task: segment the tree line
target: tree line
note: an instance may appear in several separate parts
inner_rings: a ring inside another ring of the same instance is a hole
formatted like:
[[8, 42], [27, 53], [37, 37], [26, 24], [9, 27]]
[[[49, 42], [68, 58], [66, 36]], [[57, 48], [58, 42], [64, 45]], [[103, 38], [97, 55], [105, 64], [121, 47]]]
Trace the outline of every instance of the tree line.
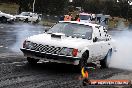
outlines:
[[[132, 18], [132, 6], [130, 5], [129, 5], [128, 1], [132, 1], [130, 0], [118, 0], [118, 3], [117, 0], [73, 0], [72, 4], [71, 2], [70, 4], [69, 0], [36, 0], [35, 7], [35, 12], [46, 14], [50, 14], [59, 15], [65, 14], [69, 11], [71, 10], [69, 9], [74, 9], [74, 7], [82, 7], [85, 13], [86, 12], [93, 13], [97, 13], [110, 14], [112, 16], [118, 16], [126, 18]], [[19, 6], [19, 12], [26, 11], [32, 11], [33, 7], [33, 5], [32, 5], [34, 0], [0, 0], [0, 2], [5, 2], [9, 3], [10, 2], [17, 3]], [[73, 6], [72, 7], [72, 8], [69, 7]]]

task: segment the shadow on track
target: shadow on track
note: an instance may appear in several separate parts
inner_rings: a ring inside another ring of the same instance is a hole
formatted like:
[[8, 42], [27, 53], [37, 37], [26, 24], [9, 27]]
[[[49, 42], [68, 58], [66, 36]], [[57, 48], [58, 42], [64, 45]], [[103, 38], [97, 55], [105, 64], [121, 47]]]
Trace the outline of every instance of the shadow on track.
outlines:
[[79, 72], [79, 67], [77, 66], [66, 64], [58, 63], [60, 64], [56, 63], [38, 63], [35, 65], [30, 65], [28, 62], [25, 66], [34, 70], [39, 71], [46, 71], [54, 73], [79, 73], [80, 71]]

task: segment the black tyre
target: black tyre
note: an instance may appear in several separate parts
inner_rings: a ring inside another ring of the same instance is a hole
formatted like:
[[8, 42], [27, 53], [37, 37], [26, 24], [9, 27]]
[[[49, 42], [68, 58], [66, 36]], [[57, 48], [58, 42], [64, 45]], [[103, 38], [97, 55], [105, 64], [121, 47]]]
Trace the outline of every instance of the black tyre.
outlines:
[[1, 24], [2, 23], [6, 23], [7, 22], [7, 18], [5, 17], [0, 17]]
[[37, 64], [37, 63], [39, 60], [40, 59], [36, 59], [28, 57], [27, 56], [27, 60], [29, 64]]
[[28, 23], [28, 19], [27, 17], [24, 21], [24, 22]]
[[39, 22], [38, 18], [35, 23], [39, 23]]
[[101, 68], [108, 68], [110, 63], [110, 61], [112, 54], [112, 49], [110, 49], [104, 59], [100, 61]]
[[84, 52], [81, 59], [79, 63], [79, 67], [80, 71], [82, 68], [87, 66], [87, 62], [89, 55], [87, 52]]

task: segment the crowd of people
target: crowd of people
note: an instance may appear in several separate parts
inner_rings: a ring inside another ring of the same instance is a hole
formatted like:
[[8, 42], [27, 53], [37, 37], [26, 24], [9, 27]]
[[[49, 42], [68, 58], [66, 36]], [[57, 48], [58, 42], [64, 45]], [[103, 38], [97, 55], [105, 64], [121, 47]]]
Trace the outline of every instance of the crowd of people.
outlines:
[[[87, 15], [86, 14], [85, 15], [79, 15], [78, 13], [76, 16], [73, 16], [72, 14], [64, 15], [64, 16], [60, 17], [60, 21], [77, 21], [80, 22], [81, 20], [85, 20], [86, 21], [87, 20], [87, 21], [95, 21], [95, 22], [100, 24], [100, 23], [104, 23], [104, 24], [108, 25], [108, 20], [110, 19], [109, 18], [102, 15], [103, 16], [103, 18], [101, 16], [96, 16], [95, 14], [87, 14]], [[84, 19], [84, 17], [83, 18], [81, 18], [82, 16], [88, 16]], [[81, 16], [81, 17], [80, 16]], [[105, 17], [105, 18], [104, 17]]]

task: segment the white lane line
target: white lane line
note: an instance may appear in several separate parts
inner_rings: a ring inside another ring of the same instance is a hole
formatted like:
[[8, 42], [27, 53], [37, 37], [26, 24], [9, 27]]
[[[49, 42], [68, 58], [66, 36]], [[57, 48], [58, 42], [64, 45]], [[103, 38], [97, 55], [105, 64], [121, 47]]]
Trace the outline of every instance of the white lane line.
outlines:
[[5, 47], [1, 45], [0, 48]]

